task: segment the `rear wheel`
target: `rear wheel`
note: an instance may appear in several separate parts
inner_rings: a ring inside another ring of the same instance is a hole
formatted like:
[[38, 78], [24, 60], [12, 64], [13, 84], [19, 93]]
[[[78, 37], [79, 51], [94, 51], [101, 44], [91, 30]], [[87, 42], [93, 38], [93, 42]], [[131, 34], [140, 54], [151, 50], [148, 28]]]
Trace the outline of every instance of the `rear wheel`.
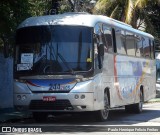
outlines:
[[137, 113], [141, 113], [143, 109], [143, 105], [144, 99], [142, 91], [140, 91], [140, 102], [136, 104], [134, 104], [134, 112]]
[[109, 111], [109, 102], [107, 93], [104, 93], [104, 109], [102, 110], [96, 111], [96, 117], [98, 121], [106, 121], [108, 119]]
[[142, 112], [143, 106], [144, 98], [142, 90], [140, 92], [140, 99], [139, 103], [134, 104], [130, 105], [126, 105], [125, 108], [126, 113], [127, 112], [140, 113]]

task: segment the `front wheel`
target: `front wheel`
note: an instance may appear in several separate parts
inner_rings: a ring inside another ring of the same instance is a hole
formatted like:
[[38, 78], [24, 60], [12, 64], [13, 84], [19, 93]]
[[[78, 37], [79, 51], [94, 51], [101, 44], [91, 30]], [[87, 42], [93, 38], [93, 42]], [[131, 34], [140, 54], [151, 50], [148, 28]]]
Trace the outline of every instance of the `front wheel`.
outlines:
[[106, 121], [108, 119], [109, 111], [109, 102], [107, 93], [104, 93], [104, 108], [105, 109], [94, 112], [96, 113], [96, 117], [97, 121]]

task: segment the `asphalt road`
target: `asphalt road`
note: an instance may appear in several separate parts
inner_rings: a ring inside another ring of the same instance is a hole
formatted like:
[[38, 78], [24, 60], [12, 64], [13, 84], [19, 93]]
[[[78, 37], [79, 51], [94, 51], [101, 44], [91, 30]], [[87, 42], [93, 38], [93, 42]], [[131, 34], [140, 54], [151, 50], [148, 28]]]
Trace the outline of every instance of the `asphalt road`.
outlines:
[[[160, 103], [148, 103], [150, 104], [145, 104], [144, 107], [143, 111], [141, 114], [127, 113], [125, 112], [124, 108], [118, 108], [114, 110], [111, 110], [109, 116], [108, 121], [104, 122], [97, 122], [94, 120], [94, 116], [84, 114], [82, 115], [77, 115], [73, 116], [67, 115], [55, 117], [51, 117], [45, 122], [40, 123], [36, 123], [32, 118], [17, 120], [15, 120], [5, 124], [5, 125], [16, 126], [29, 127], [33, 127], [37, 128], [42, 125], [42, 131], [44, 131], [48, 128], [50, 132], [47, 133], [54, 134], [94, 134], [98, 135], [101, 134], [106, 135], [110, 134], [115, 135], [117, 132], [119, 135], [123, 134], [147, 135], [159, 135], [160, 133]], [[121, 127], [128, 131], [126, 132], [121, 132], [119, 131]], [[147, 127], [150, 128], [154, 128], [153, 126], [157, 126], [156, 127], [155, 131], [147, 129]], [[141, 132], [128, 132], [129, 130], [132, 131], [133, 128]], [[145, 126], [143, 132], [143, 126]], [[157, 132], [158, 130], [159, 128], [159, 132]], [[140, 128], [139, 130], [137, 129]], [[147, 132], [145, 131], [148, 130]]]

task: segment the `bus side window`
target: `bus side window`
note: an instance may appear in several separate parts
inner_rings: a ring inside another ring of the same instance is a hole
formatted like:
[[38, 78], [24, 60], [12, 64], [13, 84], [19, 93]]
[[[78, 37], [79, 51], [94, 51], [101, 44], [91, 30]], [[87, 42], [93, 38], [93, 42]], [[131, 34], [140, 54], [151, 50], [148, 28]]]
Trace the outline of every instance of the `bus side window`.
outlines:
[[104, 49], [104, 42], [102, 30], [102, 25], [101, 23], [97, 23], [94, 28], [94, 49], [95, 53], [94, 51], [95, 57], [95, 68], [97, 69], [101, 69], [103, 67], [103, 63]]
[[139, 57], [143, 57], [143, 49], [142, 40], [141, 36], [137, 35], [135, 35], [135, 39], [136, 51], [136, 56]]
[[105, 52], [111, 52], [112, 54], [113, 50], [112, 37], [112, 29], [106, 25], [104, 23], [102, 30], [103, 28], [103, 34], [104, 44]]
[[152, 59], [154, 59], [154, 49], [153, 40], [149, 39], [150, 49], [150, 54]]
[[98, 46], [102, 44], [104, 45], [104, 42], [102, 30], [102, 24], [101, 23], [97, 23], [94, 28], [94, 37], [96, 42]]
[[143, 45], [144, 57], [146, 58], [150, 58], [150, 50], [149, 39], [145, 37], [143, 39]]
[[116, 39], [117, 53], [122, 54], [127, 54], [125, 37], [125, 31], [120, 29], [116, 29], [115, 31]]
[[126, 31], [126, 40], [127, 54], [130, 56], [135, 56], [135, 37], [133, 33]]

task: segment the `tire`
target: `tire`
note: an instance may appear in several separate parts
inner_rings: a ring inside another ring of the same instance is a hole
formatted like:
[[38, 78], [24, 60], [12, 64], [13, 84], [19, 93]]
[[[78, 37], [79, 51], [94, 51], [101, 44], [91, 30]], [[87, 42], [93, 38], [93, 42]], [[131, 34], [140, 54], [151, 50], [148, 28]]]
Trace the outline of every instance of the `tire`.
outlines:
[[134, 104], [130, 105], [126, 105], [125, 107], [125, 111], [131, 113], [141, 113], [143, 109], [144, 95], [143, 97], [142, 89], [140, 92], [140, 99], [139, 103]]
[[35, 119], [36, 122], [45, 122], [47, 119], [48, 114], [44, 112], [33, 112], [32, 114], [34, 119]]
[[143, 109], [143, 105], [144, 99], [142, 91], [140, 91], [140, 99], [139, 103], [133, 105], [134, 111], [136, 113], [141, 113]]
[[100, 122], [105, 121], [108, 119], [109, 111], [109, 102], [107, 93], [104, 93], [104, 108], [105, 109], [94, 112], [96, 113], [96, 120], [98, 121], [102, 121]]

